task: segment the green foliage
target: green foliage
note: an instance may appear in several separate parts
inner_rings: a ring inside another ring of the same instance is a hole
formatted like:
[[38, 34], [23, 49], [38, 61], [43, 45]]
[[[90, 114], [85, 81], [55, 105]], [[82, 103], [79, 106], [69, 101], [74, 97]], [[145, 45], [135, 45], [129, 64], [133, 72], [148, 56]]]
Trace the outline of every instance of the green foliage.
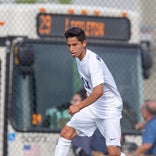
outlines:
[[67, 4], [71, 3], [71, 0], [60, 0], [58, 1], [62, 4]]
[[16, 3], [36, 3], [38, 1], [36, 0], [16, 0]]

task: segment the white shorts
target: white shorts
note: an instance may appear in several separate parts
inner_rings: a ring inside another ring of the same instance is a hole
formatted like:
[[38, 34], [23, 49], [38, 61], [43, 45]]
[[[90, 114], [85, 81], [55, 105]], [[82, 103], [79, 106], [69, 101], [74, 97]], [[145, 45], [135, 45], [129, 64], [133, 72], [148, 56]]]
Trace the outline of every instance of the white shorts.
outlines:
[[98, 128], [101, 133], [105, 138], [106, 142], [106, 146], [120, 146], [121, 131], [120, 122], [120, 117], [112, 118], [108, 118], [104, 119], [96, 118], [94, 114], [92, 113], [88, 107], [84, 108], [80, 111], [75, 114], [67, 124], [67, 126], [73, 127], [77, 132], [77, 135], [82, 136], [89, 136], [89, 137], [93, 135], [94, 131]]

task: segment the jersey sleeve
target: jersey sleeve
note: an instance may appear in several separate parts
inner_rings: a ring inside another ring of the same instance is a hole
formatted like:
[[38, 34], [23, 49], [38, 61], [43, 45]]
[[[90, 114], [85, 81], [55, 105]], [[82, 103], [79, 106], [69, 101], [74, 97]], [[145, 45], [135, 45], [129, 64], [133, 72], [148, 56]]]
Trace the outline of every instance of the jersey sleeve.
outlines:
[[89, 64], [89, 69], [91, 80], [91, 81], [93, 88], [100, 84], [104, 83], [104, 75], [102, 67], [102, 63], [101, 60], [102, 62], [101, 58], [98, 57], [96, 58], [95, 59], [90, 61]]

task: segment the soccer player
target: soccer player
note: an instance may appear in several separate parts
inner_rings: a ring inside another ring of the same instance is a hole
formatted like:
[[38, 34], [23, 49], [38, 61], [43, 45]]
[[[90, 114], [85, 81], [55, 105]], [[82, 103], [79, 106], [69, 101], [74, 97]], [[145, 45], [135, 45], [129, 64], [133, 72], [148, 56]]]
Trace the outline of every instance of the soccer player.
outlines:
[[85, 33], [81, 28], [77, 27], [72, 27], [65, 32], [66, 42], [68, 47], [71, 54], [76, 60], [78, 70], [80, 77], [87, 92], [87, 98], [85, 99], [77, 105], [70, 105], [69, 110], [68, 108], [68, 113], [72, 115], [71, 119], [61, 131], [60, 133], [60, 137], [56, 146], [55, 151], [55, 156], [67, 156], [71, 144], [71, 140], [77, 135], [92, 136], [97, 127], [106, 140], [106, 144], [109, 156], [124, 156], [124, 154], [120, 152], [120, 142], [121, 132], [120, 123], [122, 107], [122, 100], [112, 75], [103, 60], [98, 55], [87, 48], [87, 43]]

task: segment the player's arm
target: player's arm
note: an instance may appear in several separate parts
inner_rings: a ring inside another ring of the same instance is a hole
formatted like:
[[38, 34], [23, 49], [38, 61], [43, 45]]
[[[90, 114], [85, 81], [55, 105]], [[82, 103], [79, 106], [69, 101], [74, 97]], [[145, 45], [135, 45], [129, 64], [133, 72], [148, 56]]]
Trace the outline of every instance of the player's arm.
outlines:
[[83, 108], [93, 103], [99, 98], [103, 95], [103, 84], [98, 84], [100, 85], [95, 86], [93, 89], [92, 93], [84, 100], [78, 105], [71, 105], [68, 110], [68, 113], [72, 115], [77, 112], [81, 110]]
[[104, 77], [101, 63], [100, 58], [96, 58], [92, 60], [91, 60], [88, 65], [90, 75], [93, 88], [93, 90], [91, 94], [84, 100], [78, 105], [76, 106], [70, 106], [68, 112], [71, 114], [73, 114], [79, 111], [85, 107], [90, 105], [96, 101], [98, 99], [104, 94], [103, 91]]
[[93, 103], [103, 95], [103, 84], [100, 84], [95, 87], [93, 89], [92, 93], [84, 100], [78, 105], [79, 107], [79, 109], [81, 109]]
[[81, 109], [93, 103], [102, 96], [104, 91], [103, 90], [104, 78], [101, 62], [101, 58], [97, 57], [96, 58], [90, 61], [88, 65], [89, 70], [92, 84], [93, 88], [93, 90], [91, 94], [84, 100], [79, 104], [80, 109]]

